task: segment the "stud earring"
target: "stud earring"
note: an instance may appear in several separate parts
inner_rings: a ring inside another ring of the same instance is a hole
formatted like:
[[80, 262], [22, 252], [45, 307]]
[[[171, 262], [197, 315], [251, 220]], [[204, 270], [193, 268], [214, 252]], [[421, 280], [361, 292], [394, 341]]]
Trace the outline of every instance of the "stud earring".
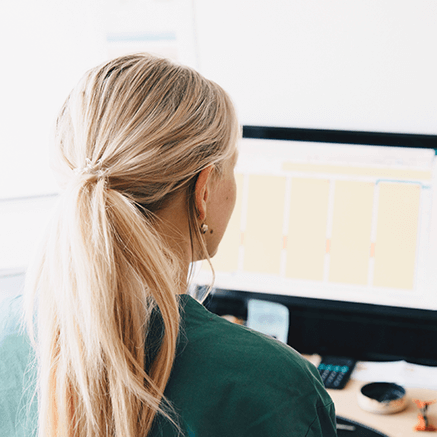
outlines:
[[202, 234], [205, 234], [208, 230], [209, 229], [208, 225], [206, 225], [205, 223], [201, 225], [200, 230]]

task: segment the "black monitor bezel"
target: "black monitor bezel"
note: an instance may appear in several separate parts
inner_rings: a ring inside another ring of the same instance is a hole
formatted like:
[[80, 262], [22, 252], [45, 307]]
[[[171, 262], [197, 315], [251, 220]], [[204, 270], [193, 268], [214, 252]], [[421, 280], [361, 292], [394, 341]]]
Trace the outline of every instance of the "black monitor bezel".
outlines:
[[243, 138], [267, 139], [276, 140], [286, 140], [316, 142], [346, 144], [355, 144], [375, 146], [377, 145], [393, 147], [406, 147], [430, 149], [437, 150], [437, 135], [414, 134], [398, 133], [377, 132], [355, 131], [297, 128], [243, 125], [242, 130]]

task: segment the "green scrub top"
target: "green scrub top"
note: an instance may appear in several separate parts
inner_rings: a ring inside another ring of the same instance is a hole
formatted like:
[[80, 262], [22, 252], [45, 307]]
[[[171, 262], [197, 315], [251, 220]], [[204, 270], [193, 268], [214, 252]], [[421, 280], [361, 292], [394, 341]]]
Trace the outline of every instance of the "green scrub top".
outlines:
[[[324, 388], [316, 368], [290, 347], [274, 339], [244, 327], [233, 324], [211, 313], [190, 296], [184, 294], [181, 298], [181, 326], [175, 362], [165, 393], [166, 398], [172, 405], [183, 436], [192, 437], [260, 436], [336, 437], [335, 412], [333, 402]], [[25, 334], [19, 331], [19, 325], [10, 321], [16, 319], [13, 311], [4, 311], [0, 316], [0, 326], [7, 325], [8, 329], [0, 330], [0, 437], [31, 436], [36, 429], [36, 402], [32, 398], [35, 373], [32, 364], [33, 355]], [[162, 417], [156, 418], [150, 437], [174, 437], [179, 435], [175, 427]], [[1, 318], [6, 315], [7, 322]]]

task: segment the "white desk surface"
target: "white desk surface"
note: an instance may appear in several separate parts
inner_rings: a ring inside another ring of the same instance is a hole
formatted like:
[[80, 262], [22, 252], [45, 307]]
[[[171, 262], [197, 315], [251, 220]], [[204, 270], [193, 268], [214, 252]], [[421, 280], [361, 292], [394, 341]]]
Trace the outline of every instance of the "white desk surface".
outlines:
[[[380, 415], [364, 411], [358, 406], [357, 397], [358, 392], [365, 382], [353, 380], [351, 378], [343, 390], [327, 390], [333, 400], [336, 408], [337, 415], [350, 419], [368, 426], [384, 433], [391, 437], [430, 437], [437, 436], [437, 432], [418, 432], [413, 429], [418, 422], [417, 418], [419, 411], [412, 399], [429, 400], [437, 399], [437, 390], [430, 390], [418, 388], [406, 388], [407, 405], [406, 409], [398, 413], [387, 415]], [[428, 417], [430, 424], [437, 426], [437, 403], [430, 406], [428, 410]], [[321, 358], [316, 356], [307, 357], [316, 366]]]

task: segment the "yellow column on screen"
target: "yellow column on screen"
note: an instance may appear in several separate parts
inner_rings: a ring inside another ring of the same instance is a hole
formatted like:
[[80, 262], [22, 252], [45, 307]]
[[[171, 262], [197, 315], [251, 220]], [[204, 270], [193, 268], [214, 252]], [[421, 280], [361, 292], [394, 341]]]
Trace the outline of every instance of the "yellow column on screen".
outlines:
[[[230, 220], [224, 236], [221, 242], [217, 253], [212, 260], [213, 267], [216, 271], [227, 272], [236, 271], [238, 267], [239, 249], [241, 242], [241, 225], [242, 205], [243, 183], [243, 175], [236, 173], [237, 193], [235, 208]], [[208, 265], [206, 269], [210, 269]], [[204, 266], [208, 263], [203, 263]]]
[[281, 253], [283, 242], [282, 236], [284, 216], [284, 204], [286, 181], [285, 177], [257, 175], [251, 175], [249, 178], [248, 197], [247, 216], [246, 227], [244, 237], [244, 271], [272, 274], [280, 274]]
[[329, 281], [359, 285], [367, 285], [370, 256], [372, 215], [373, 209], [374, 187], [373, 183], [353, 181], [335, 181], [335, 190], [333, 220], [330, 253]]
[[405, 289], [413, 289], [418, 228], [421, 185], [390, 183], [379, 183], [379, 190], [377, 230], [375, 247], [374, 286], [391, 287]]
[[291, 278], [323, 281], [325, 253], [326, 255], [326, 243], [329, 193], [329, 181], [321, 179], [293, 178], [291, 183], [290, 214], [287, 244], [286, 276]]

